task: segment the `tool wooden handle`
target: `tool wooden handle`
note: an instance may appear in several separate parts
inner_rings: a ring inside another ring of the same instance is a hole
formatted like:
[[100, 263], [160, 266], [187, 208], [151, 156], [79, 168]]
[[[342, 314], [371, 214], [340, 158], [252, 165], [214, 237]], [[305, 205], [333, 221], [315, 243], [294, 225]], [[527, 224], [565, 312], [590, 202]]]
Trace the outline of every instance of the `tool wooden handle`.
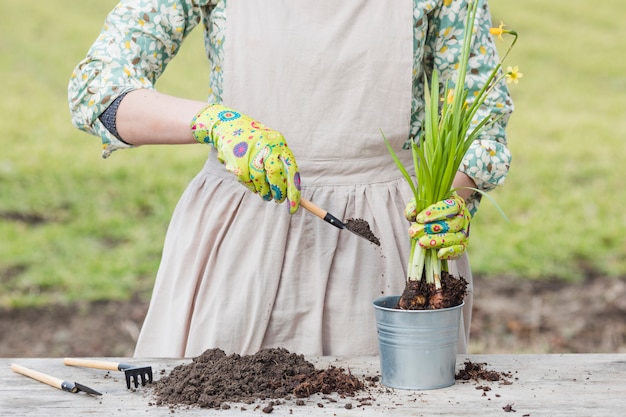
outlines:
[[98, 360], [85, 359], [69, 358], [64, 358], [64, 365], [75, 366], [93, 368], [97, 369], [119, 371], [119, 364], [115, 362], [104, 361]]
[[301, 199], [300, 205], [304, 208], [310, 212], [323, 220], [328, 223], [340, 229], [344, 229], [345, 225], [337, 218], [323, 209], [314, 204], [308, 200], [304, 199]]
[[300, 206], [320, 218], [324, 220], [328, 212], [313, 203], [307, 199], [301, 198], [300, 202]]
[[63, 380], [48, 375], [16, 364], [12, 364], [11, 369], [15, 372], [24, 375], [51, 386], [59, 389], [63, 389]]

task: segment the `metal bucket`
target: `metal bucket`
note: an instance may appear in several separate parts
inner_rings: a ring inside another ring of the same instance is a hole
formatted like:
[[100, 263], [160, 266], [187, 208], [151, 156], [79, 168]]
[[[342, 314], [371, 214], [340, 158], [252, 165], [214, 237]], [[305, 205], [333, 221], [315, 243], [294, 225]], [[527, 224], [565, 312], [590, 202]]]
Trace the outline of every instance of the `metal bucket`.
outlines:
[[384, 385], [392, 388], [412, 390], [425, 390], [443, 388], [454, 384], [460, 320], [463, 304], [450, 308], [435, 310], [401, 310], [395, 308], [400, 296], [385, 296], [375, 300], [374, 304], [378, 336], [382, 381]]

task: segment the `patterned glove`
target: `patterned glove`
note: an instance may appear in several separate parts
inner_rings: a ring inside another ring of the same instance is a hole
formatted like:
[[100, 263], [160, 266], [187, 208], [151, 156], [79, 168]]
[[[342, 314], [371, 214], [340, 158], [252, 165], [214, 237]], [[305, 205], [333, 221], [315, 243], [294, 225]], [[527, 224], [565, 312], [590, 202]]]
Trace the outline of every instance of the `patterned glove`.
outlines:
[[245, 185], [253, 192], [258, 193], [266, 201], [273, 200], [280, 203], [287, 198], [291, 215], [297, 211], [300, 201], [300, 176], [295, 158], [281, 133], [266, 127], [250, 117], [218, 104], [212, 104], [200, 111], [192, 120], [191, 127], [194, 138], [201, 143], [213, 145], [217, 151], [217, 159]]
[[417, 239], [420, 246], [429, 249], [438, 249], [437, 255], [439, 259], [447, 260], [456, 258], [465, 251], [469, 241], [469, 233], [471, 216], [463, 199], [454, 192], [451, 197], [431, 205], [419, 213], [416, 213], [416, 205], [414, 199], [405, 207], [405, 217], [412, 223], [409, 229], [409, 236], [413, 239]]

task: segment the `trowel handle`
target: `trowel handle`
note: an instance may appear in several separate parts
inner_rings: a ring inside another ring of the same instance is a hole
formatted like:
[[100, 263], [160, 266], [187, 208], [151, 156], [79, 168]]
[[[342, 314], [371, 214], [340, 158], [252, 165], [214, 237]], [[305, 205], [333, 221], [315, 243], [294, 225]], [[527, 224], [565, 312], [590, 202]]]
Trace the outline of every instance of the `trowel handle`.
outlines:
[[99, 360], [84, 359], [70, 358], [64, 358], [64, 364], [66, 365], [92, 368], [104, 370], [109, 370], [116, 371], [121, 370], [119, 367], [120, 364], [116, 362], [103, 361]]
[[300, 206], [302, 207], [311, 213], [322, 219], [324, 219], [327, 214], [327, 211], [326, 211], [305, 198], [301, 198], [300, 202]]
[[12, 364], [11, 369], [15, 372], [29, 377], [38, 381], [59, 389], [63, 389], [63, 380], [40, 372], [35, 370], [24, 367], [16, 364]]
[[344, 229], [345, 225], [337, 218], [326, 211], [305, 198], [301, 198], [300, 202], [300, 206], [302, 207], [316, 216], [340, 229]]

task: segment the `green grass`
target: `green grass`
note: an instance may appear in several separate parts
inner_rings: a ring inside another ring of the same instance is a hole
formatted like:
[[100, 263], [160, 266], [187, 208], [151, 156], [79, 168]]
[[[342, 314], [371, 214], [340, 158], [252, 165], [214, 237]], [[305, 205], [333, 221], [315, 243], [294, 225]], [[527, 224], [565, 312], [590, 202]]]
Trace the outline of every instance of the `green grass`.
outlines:
[[513, 3], [500, 0], [492, 0], [491, 5], [494, 22], [504, 21], [507, 27], [520, 32], [520, 39], [507, 63], [519, 66], [524, 75], [519, 84], [511, 87], [517, 109], [509, 126], [509, 139], [514, 158], [506, 186], [492, 194], [512, 221], [504, 224], [494, 207], [488, 203], [483, 205], [473, 224], [471, 248], [473, 267], [476, 272], [491, 276], [508, 275], [532, 278], [553, 277], [578, 280], [590, 268], [612, 276], [626, 274], [626, 214], [620, 209], [626, 201], [622, 185], [624, 173], [626, 121], [621, 113], [626, 105], [624, 66], [617, 52], [623, 49], [626, 30], [615, 13], [625, 8], [619, 0], [612, 0], [600, 7], [563, 1], [545, 2], [534, 0]]
[[[168, 221], [175, 204], [187, 183], [196, 174], [206, 158], [207, 147], [183, 146], [177, 148], [149, 147], [116, 153], [106, 161], [100, 158], [100, 140], [77, 130], [70, 123], [67, 101], [67, 85], [71, 72], [98, 34], [104, 18], [117, 1], [84, 2], [76, 0], [29, 3], [1, 0], [3, 15], [3, 35], [0, 39], [0, 73], [3, 79], [3, 97], [0, 103], [0, 147], [0, 306], [16, 306], [71, 302], [78, 299], [123, 299], [137, 293], [147, 296], [151, 290]], [[208, 83], [207, 62], [202, 57], [201, 31], [195, 31], [157, 86], [163, 91], [198, 99], [206, 99]]]
[[[99, 139], [73, 129], [69, 119], [66, 89], [70, 73], [96, 37], [107, 12], [117, 3], [113, 0], [87, 1], [21, 2], [1, 0], [2, 22], [0, 73], [4, 82], [0, 109], [0, 307], [72, 302], [76, 300], [123, 299], [137, 293], [147, 298], [152, 286], [169, 217], [182, 191], [204, 162], [207, 149], [200, 146], [150, 147], [118, 152], [107, 160], [101, 160]], [[549, 278], [580, 279], [589, 268], [611, 275], [626, 275], [626, 197], [621, 187], [624, 174], [626, 119], [621, 114], [626, 106], [626, 74], [621, 57], [626, 28], [620, 21], [621, 0], [610, 0], [600, 8], [591, 3], [552, 2], [491, 0], [494, 21], [520, 33], [520, 40], [506, 63], [519, 66], [524, 75], [519, 85], [511, 87], [517, 108], [508, 129], [514, 160], [506, 186], [492, 194], [512, 222], [506, 223], [492, 204], [485, 200], [473, 223], [470, 248], [474, 273], [496, 278], [503, 275], [534, 279]], [[198, 99], [206, 98], [208, 74], [200, 30], [196, 30], [157, 86], [161, 91]]]

